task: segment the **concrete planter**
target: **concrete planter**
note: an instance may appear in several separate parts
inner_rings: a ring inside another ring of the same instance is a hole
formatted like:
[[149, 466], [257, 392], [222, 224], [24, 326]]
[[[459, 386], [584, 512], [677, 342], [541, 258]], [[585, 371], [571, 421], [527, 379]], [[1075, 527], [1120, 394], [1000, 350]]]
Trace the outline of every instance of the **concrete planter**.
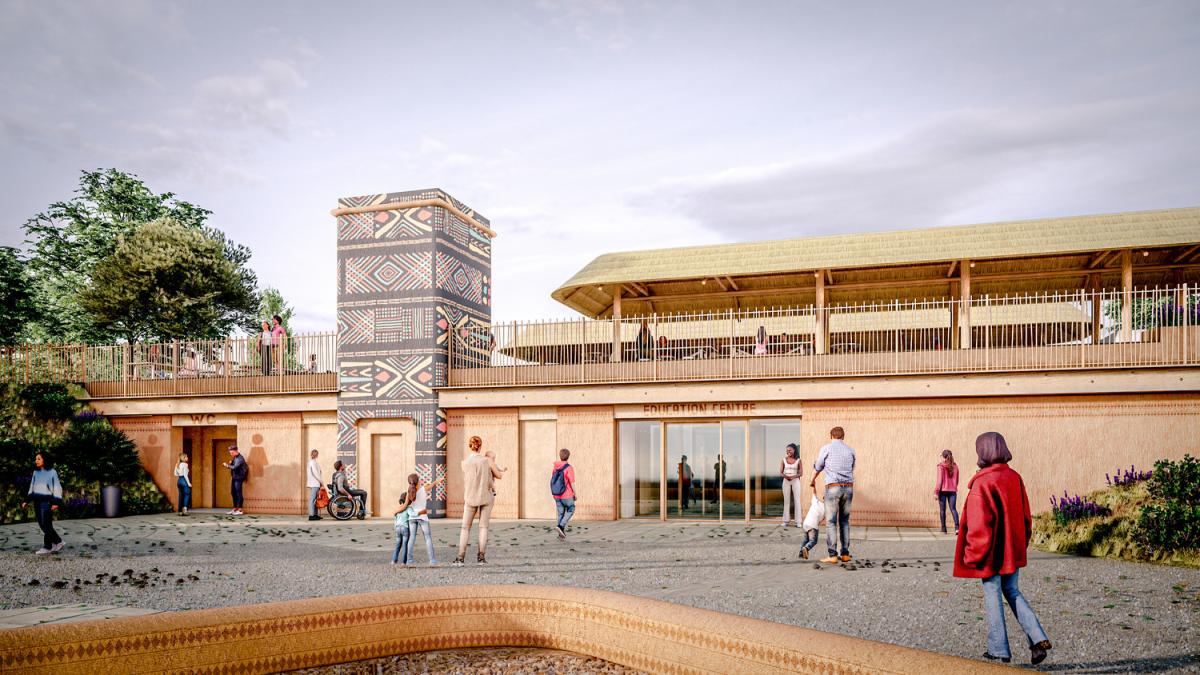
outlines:
[[109, 518], [119, 517], [121, 498], [121, 488], [118, 486], [109, 485], [101, 487], [101, 501], [104, 517]]

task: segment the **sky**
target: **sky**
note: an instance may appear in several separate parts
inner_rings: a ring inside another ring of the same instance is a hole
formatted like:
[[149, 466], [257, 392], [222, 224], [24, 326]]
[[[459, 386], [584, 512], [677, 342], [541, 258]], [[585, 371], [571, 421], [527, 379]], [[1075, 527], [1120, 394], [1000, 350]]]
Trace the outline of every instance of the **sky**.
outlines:
[[21, 246], [24, 221], [75, 190], [81, 170], [114, 166], [214, 212], [209, 222], [252, 249], [261, 286], [277, 286], [296, 309], [293, 331], [336, 329], [335, 220], [329, 213], [341, 197], [439, 186], [487, 217], [498, 233], [492, 256], [495, 320], [571, 316], [549, 293], [595, 257], [604, 252], [1200, 205], [1200, 2], [855, 2], [515, 2], [226, 2], [0, 0], [0, 245]]

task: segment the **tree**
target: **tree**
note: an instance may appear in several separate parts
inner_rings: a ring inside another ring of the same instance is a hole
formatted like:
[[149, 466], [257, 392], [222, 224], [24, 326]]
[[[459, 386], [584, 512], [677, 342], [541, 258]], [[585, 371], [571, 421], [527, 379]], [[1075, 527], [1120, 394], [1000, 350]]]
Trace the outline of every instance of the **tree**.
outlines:
[[286, 302], [279, 290], [273, 287], [269, 287], [261, 291], [259, 295], [257, 312], [245, 326], [245, 331], [251, 335], [257, 335], [261, 330], [261, 321], [266, 320], [270, 323], [271, 317], [277, 315], [281, 317], [283, 326], [287, 329], [290, 336], [290, 320], [294, 313], [294, 308]]
[[91, 286], [80, 294], [80, 303], [99, 330], [130, 340], [221, 337], [238, 325], [244, 325], [257, 305], [255, 291], [238, 265], [226, 256], [224, 243], [201, 230], [163, 218], [141, 226], [128, 235], [120, 237], [114, 251], [95, 266]]
[[92, 312], [83, 308], [82, 295], [91, 287], [95, 267], [115, 251], [122, 236], [128, 236], [144, 224], [158, 219], [170, 219], [186, 228], [201, 232], [219, 243], [245, 285], [253, 289], [257, 283], [255, 275], [245, 266], [250, 257], [250, 249], [228, 241], [223, 233], [205, 224], [210, 211], [180, 199], [170, 192], [156, 194], [134, 175], [113, 169], [82, 172], [76, 196], [69, 200], [52, 203], [46, 211], [31, 218], [24, 226], [31, 248], [28, 266], [40, 315], [32, 325], [32, 337], [58, 341], [110, 341], [119, 335], [117, 331], [97, 325]]
[[10, 247], [0, 247], [0, 344], [7, 345], [14, 344], [23, 336], [28, 324], [38, 316], [30, 281], [23, 262], [18, 258], [16, 250]]

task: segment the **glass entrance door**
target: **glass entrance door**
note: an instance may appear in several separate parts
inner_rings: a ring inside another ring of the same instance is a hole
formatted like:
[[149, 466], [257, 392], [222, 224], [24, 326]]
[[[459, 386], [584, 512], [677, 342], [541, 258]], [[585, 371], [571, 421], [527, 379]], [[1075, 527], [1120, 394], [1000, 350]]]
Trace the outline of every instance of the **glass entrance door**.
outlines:
[[744, 421], [724, 422], [668, 423], [666, 430], [667, 500], [666, 512], [669, 517], [682, 518], [745, 518], [745, 444], [746, 426]]

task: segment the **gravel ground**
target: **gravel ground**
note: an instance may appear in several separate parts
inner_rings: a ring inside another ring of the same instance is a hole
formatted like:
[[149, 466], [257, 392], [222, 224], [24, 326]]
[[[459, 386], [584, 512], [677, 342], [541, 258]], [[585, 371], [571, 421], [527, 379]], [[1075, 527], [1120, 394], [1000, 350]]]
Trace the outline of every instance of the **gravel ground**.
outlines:
[[[493, 523], [488, 566], [449, 567], [458, 522], [433, 521], [439, 567], [389, 565], [393, 535], [388, 521], [310, 523], [298, 518], [195, 515], [185, 519], [174, 515], [60, 523], [58, 528], [69, 546], [61, 555], [40, 558], [29, 553], [41, 543], [36, 524], [0, 526], [0, 608], [79, 602], [174, 610], [346, 594], [416, 586], [497, 583], [565, 585], [611, 590], [978, 659], [986, 647], [980, 583], [950, 576], [953, 540], [873, 541], [875, 528], [853, 546], [854, 566], [822, 566], [796, 558], [802, 531], [765, 524], [743, 525], [645, 522], [579, 523], [567, 541], [558, 541], [547, 522]], [[1022, 574], [1022, 590], [1038, 614], [1055, 647], [1041, 670], [1073, 672], [1200, 672], [1200, 570], [1035, 553]], [[1015, 662], [1027, 663], [1028, 654], [1011, 613], [1008, 618]], [[425, 561], [423, 542], [417, 560]]]
[[445, 674], [502, 675], [626, 675], [640, 672], [599, 659], [557, 650], [510, 648], [482, 648], [435, 651], [362, 661], [321, 668], [304, 669], [288, 672], [299, 675], [400, 675], [419, 674], [440, 675]]

